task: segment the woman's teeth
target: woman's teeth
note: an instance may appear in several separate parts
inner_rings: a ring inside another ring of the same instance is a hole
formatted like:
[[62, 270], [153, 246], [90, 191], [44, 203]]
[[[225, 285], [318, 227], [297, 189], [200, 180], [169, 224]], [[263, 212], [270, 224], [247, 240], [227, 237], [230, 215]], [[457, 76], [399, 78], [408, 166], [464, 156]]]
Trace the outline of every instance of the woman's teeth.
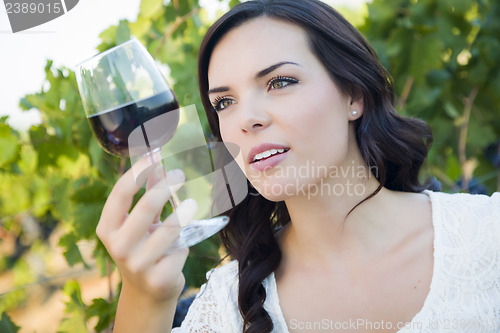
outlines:
[[265, 151], [254, 156], [253, 162], [255, 162], [265, 158], [267, 158], [273, 155], [285, 152], [285, 149], [272, 149]]

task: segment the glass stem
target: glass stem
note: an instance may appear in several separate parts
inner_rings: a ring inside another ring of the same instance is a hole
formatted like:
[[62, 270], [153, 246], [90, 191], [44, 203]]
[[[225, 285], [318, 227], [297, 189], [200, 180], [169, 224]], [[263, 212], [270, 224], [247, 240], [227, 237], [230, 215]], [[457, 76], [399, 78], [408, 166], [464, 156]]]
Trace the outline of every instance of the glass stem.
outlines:
[[[180, 201], [176, 193], [172, 193], [170, 198], [169, 201], [172, 207], [172, 210], [175, 211], [177, 207], [180, 203]], [[150, 151], [147, 153], [149, 156], [151, 160], [151, 163], [154, 165], [153, 153], [158, 152], [162, 153], [161, 152], [161, 147], [159, 147], [155, 149]], [[167, 178], [167, 173], [164, 167], [162, 167], [163, 177], [166, 178]]]

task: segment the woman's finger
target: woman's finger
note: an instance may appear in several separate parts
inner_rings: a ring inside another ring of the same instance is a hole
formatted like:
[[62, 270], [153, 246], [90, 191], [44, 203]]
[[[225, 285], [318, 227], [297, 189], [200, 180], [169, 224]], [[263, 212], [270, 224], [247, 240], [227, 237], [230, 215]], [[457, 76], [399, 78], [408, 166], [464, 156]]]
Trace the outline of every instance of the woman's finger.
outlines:
[[189, 253], [189, 248], [183, 248], [169, 255], [161, 257], [155, 265], [149, 268], [145, 277], [145, 282], [154, 293], [163, 297], [171, 297], [165, 295], [168, 294], [177, 296], [180, 294], [185, 283], [184, 277], [182, 273], [182, 269]]
[[193, 199], [185, 199], [173, 213], [168, 216], [163, 223], [163, 225], [174, 226], [180, 226], [180, 227], [188, 225], [193, 219], [198, 209], [197, 202]]
[[108, 198], [104, 206], [98, 226], [98, 235], [117, 229], [123, 224], [132, 204], [133, 198], [138, 191], [142, 187], [143, 183], [138, 182], [137, 172], [149, 175], [154, 170], [153, 166], [161, 160], [161, 156], [159, 153], [155, 153], [150, 156], [142, 158], [131, 168], [119, 178]]
[[179, 173], [174, 172], [172, 176], [167, 173], [167, 179], [164, 178], [143, 195], [129, 215], [119, 231], [121, 240], [129, 244], [135, 244], [145, 236], [151, 224], [156, 222], [155, 218], [162, 209], [170, 197], [172, 192], [176, 192], [183, 184], [179, 181], [177, 185], [169, 186], [167, 180]]
[[166, 178], [166, 172], [164, 166], [160, 163], [158, 163], [155, 168], [154, 171], [149, 176], [146, 183], [146, 191], [151, 189], [154, 185], [160, 181], [161, 179]]
[[178, 207], [174, 213], [169, 216], [165, 222], [158, 227], [154, 231], [144, 242], [142, 247], [133, 253], [129, 261], [130, 269], [134, 271], [140, 271], [151, 265], [160, 259], [178, 236], [181, 230], [180, 224], [175, 224], [178, 220], [182, 221], [186, 224], [193, 219], [198, 208], [196, 203], [193, 199], [189, 199], [182, 202]]

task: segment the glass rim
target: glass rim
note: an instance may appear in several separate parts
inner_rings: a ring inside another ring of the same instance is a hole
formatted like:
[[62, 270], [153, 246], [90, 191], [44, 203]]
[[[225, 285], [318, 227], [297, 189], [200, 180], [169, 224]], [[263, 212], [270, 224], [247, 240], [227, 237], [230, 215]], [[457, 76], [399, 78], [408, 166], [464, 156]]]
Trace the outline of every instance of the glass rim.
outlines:
[[104, 56], [112, 52], [116, 49], [130, 43], [135, 41], [139, 42], [140, 45], [142, 45], [135, 36], [131, 36], [129, 40], [114, 46], [104, 51], [98, 53], [90, 57], [79, 62], [74, 66], [75, 70], [78, 70], [82, 65], [82, 64], [87, 62], [95, 58]]

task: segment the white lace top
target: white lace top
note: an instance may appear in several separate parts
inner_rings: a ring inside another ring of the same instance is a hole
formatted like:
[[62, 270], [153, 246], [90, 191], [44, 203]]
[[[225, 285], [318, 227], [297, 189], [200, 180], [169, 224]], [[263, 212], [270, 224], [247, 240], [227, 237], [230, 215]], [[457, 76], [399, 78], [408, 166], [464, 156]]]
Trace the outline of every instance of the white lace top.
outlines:
[[[450, 194], [426, 191], [431, 200], [434, 231], [434, 268], [429, 293], [420, 312], [408, 323], [403, 327], [393, 327], [392, 331], [399, 329], [398, 333], [435, 333], [439, 332], [462, 333], [482, 332], [487, 333], [500, 333], [500, 192], [490, 196], [463, 194]], [[238, 291], [238, 263], [234, 261], [207, 273], [208, 282], [202, 286], [187, 315], [180, 328], [174, 328], [173, 333], [215, 332], [220, 333], [237, 333], [242, 332], [243, 321], [237, 305]], [[262, 283], [268, 294], [264, 306], [274, 322], [274, 333], [288, 333], [288, 328], [280, 307], [274, 274], [270, 274]], [[328, 332], [334, 330], [323, 327], [323, 331]]]

